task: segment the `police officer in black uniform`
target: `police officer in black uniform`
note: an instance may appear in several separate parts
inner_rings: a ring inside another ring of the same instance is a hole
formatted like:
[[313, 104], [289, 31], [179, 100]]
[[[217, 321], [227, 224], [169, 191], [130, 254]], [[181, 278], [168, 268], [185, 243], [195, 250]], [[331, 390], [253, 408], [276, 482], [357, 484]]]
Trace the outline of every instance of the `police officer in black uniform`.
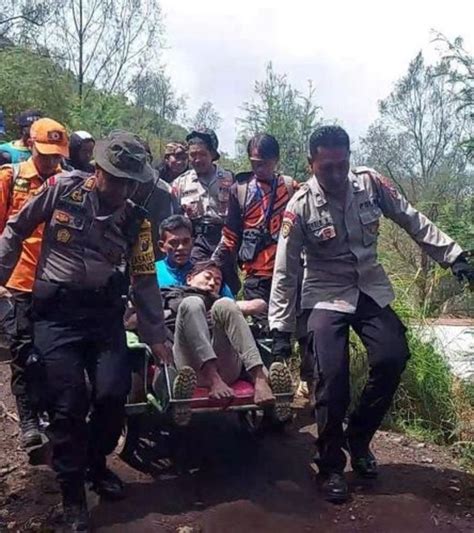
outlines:
[[[69, 531], [84, 531], [88, 529], [88, 517], [84, 487], [86, 482], [103, 497], [117, 499], [123, 496], [122, 481], [106, 467], [106, 457], [115, 447], [122, 428], [125, 401], [130, 385], [130, 363], [127, 357], [123, 317], [122, 294], [127, 263], [136, 303], [139, 329], [143, 340], [149, 344], [155, 356], [163, 360], [170, 360], [171, 352], [166, 344], [162, 306], [154, 268], [154, 258], [150, 226], [142, 209], [130, 201], [138, 184], [154, 178], [145, 150], [131, 134], [124, 133], [96, 144], [94, 154], [96, 173], [85, 179], [84, 174], [73, 172], [48, 179], [38, 192], [8, 223], [0, 239], [0, 286], [6, 282], [19, 257], [23, 241], [40, 224], [45, 224], [42, 252], [39, 260], [33, 294], [35, 344], [44, 374], [45, 394], [51, 423], [48, 432], [52, 447], [52, 463], [62, 491], [65, 522]], [[87, 372], [92, 391], [87, 390], [85, 377]]]

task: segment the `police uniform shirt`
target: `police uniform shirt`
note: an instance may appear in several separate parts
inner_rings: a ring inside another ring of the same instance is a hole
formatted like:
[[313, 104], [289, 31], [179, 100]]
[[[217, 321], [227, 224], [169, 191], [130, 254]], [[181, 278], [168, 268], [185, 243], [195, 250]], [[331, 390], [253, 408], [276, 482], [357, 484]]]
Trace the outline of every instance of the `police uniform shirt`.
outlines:
[[377, 241], [380, 219], [382, 214], [391, 219], [404, 229], [430, 256], [444, 267], [450, 266], [462, 252], [461, 247], [441, 231], [425, 216], [416, 210], [394, 187], [391, 182], [373, 170], [365, 167], [360, 167], [349, 173], [346, 202], [342, 205], [327, 197], [314, 176], [292, 197], [284, 215], [278, 246], [269, 310], [270, 328], [282, 331], [294, 331], [297, 282], [297, 270], [293, 266], [299, 262], [302, 251], [305, 263], [301, 306], [305, 309], [318, 308], [350, 313], [355, 313], [360, 291], [364, 292], [381, 307], [388, 305], [395, 297], [389, 280], [377, 257]]
[[234, 181], [232, 173], [223, 169], [215, 164], [215, 173], [210, 181], [200, 179], [194, 169], [189, 170], [174, 180], [172, 184], [172, 190], [185, 214], [193, 221], [198, 220], [204, 217], [213, 219], [218, 223], [224, 223], [227, 213], [230, 194], [230, 189]]
[[156, 278], [150, 225], [148, 221], [138, 221], [143, 226], [132, 235], [127, 234], [134, 221], [133, 203], [129, 201], [109, 215], [99, 215], [99, 200], [95, 186], [95, 176], [84, 179], [85, 174], [75, 171], [50, 178], [25, 205], [20, 212], [9, 220], [0, 239], [0, 285], [4, 285], [15, 265], [22, 247], [22, 241], [30, 235], [38, 225], [44, 222], [45, 226], [42, 248], [36, 274], [37, 279], [67, 287], [93, 289], [105, 287], [113, 274], [122, 266], [125, 260], [129, 261], [132, 283], [136, 299], [140, 330], [144, 341], [150, 344], [163, 341], [165, 337], [162, 305]]

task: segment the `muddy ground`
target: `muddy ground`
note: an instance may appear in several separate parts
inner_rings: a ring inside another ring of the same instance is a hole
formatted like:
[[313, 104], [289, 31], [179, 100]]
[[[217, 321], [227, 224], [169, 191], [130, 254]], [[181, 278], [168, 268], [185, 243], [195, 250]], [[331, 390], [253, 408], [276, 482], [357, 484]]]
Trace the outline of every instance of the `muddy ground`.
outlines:
[[[314, 427], [307, 409], [299, 404], [295, 424], [284, 433], [275, 432], [256, 437], [243, 433], [233, 414], [197, 418], [178, 440], [181, 458], [169, 467], [166, 461], [157, 462], [153, 475], [135, 470], [115, 456], [110, 463], [127, 483], [127, 499], [118, 503], [100, 502], [91, 492], [90, 501], [93, 530], [98, 532], [261, 533], [311, 532], [474, 532], [474, 477], [460, 470], [447, 450], [411, 440], [393, 433], [378, 432], [374, 448], [381, 466], [380, 478], [377, 482], [360, 483], [349, 473], [353, 494], [350, 503], [334, 507], [321, 499], [310, 463], [314, 439]], [[0, 364], [0, 531], [53, 531], [60, 526], [59, 495], [51, 471], [46, 467], [30, 467], [19, 445], [17, 426], [11, 415], [14, 410], [8, 384], [8, 366]]]

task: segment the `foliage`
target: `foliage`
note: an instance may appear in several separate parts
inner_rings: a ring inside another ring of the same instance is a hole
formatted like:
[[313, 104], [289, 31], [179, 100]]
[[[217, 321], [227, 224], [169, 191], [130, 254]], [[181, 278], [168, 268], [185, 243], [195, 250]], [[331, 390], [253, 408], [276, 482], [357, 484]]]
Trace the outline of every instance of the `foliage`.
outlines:
[[157, 0], [64, 0], [58, 4], [55, 15], [46, 27], [40, 44], [48, 48], [66, 68], [73, 72], [77, 80], [77, 90], [81, 103], [92, 96], [92, 88], [98, 88], [108, 93], [126, 90], [133, 76], [144, 69], [144, 57], [147, 63], [153, 63], [160, 48], [162, 31], [161, 10]]
[[[470, 127], [466, 115], [458, 112], [459, 102], [452, 88], [453, 72], [445, 60], [433, 65], [427, 65], [420, 52], [410, 64], [407, 73], [396, 83], [392, 93], [379, 104], [379, 118], [372, 124], [362, 142], [362, 155], [366, 164], [373, 166], [392, 178], [402, 193], [435, 223], [447, 222], [446, 216], [439, 220], [440, 216], [450, 210], [453, 215], [452, 223], [445, 228], [456, 230], [452, 236], [463, 242], [467, 236], [461, 231], [468, 228], [471, 217], [466, 209], [472, 190], [473, 173], [461, 144]], [[388, 262], [394, 275], [403, 276], [408, 285], [414, 284], [417, 301], [420, 307], [434, 311], [433, 302], [439, 302], [438, 286], [442, 276], [428, 255], [413, 244], [400, 228], [388, 224], [383, 232], [381, 242], [382, 254], [389, 258]]]
[[252, 102], [245, 102], [242, 107], [245, 116], [239, 119], [241, 125], [240, 154], [243, 158], [247, 141], [255, 134], [264, 132], [274, 135], [280, 143], [281, 157], [281, 167], [284, 172], [300, 180], [305, 180], [307, 176], [307, 144], [310, 134], [320, 123], [320, 109], [315, 102], [315, 91], [312, 82], [308, 82], [308, 89], [305, 95], [293, 88], [287, 79], [286, 75], [277, 74], [273, 69], [272, 63], [269, 63], [266, 70], [266, 79], [262, 82], [257, 81], [254, 88], [255, 98]]
[[190, 124], [190, 128], [194, 129], [205, 128], [215, 130], [219, 129], [222, 122], [222, 119], [218, 112], [215, 109], [211, 101], [206, 101], [200, 106]]
[[0, 61], [2, 73], [0, 77], [0, 100], [6, 116], [7, 131], [12, 137], [16, 137], [17, 133], [16, 116], [27, 108], [38, 108], [45, 114], [53, 117], [62, 122], [68, 122], [73, 102], [73, 87], [74, 81], [73, 77], [58, 67], [49, 57], [36, 54], [23, 47], [10, 47], [0, 49]]

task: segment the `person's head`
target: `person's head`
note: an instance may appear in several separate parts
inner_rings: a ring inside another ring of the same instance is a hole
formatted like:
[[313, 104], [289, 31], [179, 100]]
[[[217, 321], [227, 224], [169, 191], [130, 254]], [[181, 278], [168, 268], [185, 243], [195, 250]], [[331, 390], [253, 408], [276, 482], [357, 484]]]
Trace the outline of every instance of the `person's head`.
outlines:
[[314, 131], [311, 136], [309, 142], [309, 152], [310, 150], [309, 163], [313, 172], [321, 186], [328, 192], [336, 192], [341, 190], [346, 187], [350, 164], [350, 140], [346, 131], [339, 126], [323, 126]]
[[86, 170], [91, 163], [95, 141], [91, 134], [85, 131], [76, 131], [71, 134], [69, 142], [70, 160], [71, 163], [74, 168], [80, 170]]
[[218, 265], [212, 260], [200, 262], [195, 264], [187, 276], [186, 281], [189, 286], [218, 295], [222, 286], [222, 272]]
[[172, 181], [186, 170], [188, 165], [188, 158], [187, 147], [184, 143], [178, 142], [171, 142], [165, 146], [164, 161], [167, 168], [166, 177], [168, 179], [162, 178], [169, 182]]
[[24, 145], [29, 147], [31, 150], [30, 141], [30, 129], [33, 123], [44, 116], [40, 111], [34, 109], [30, 109], [23, 112], [18, 115], [17, 123], [18, 123], [20, 139], [22, 140]]
[[29, 142], [32, 153], [33, 161], [39, 175], [45, 178], [49, 177], [57, 172], [63, 158], [67, 158], [69, 155], [68, 138], [66, 130], [63, 125], [49, 118], [40, 118], [32, 123], [30, 131], [30, 137]]
[[280, 157], [280, 149], [278, 141], [271, 135], [263, 133], [254, 136], [248, 143], [247, 148], [247, 152], [254, 174], [259, 178], [267, 180], [271, 179], [274, 175], [275, 169]]
[[214, 131], [209, 129], [202, 129], [200, 130], [193, 130], [186, 138], [189, 148], [188, 153], [190, 166], [191, 165], [198, 175], [205, 175], [211, 172], [214, 161], [218, 160], [220, 156], [218, 152], [218, 139]]
[[112, 209], [119, 208], [130, 198], [134, 195], [139, 184], [148, 182], [153, 179], [154, 173], [148, 162], [148, 156], [144, 147], [132, 133], [124, 132], [96, 143], [93, 154], [96, 166], [97, 183], [96, 187], [101, 203]]
[[159, 248], [166, 255], [168, 262], [173, 265], [182, 266], [186, 264], [189, 260], [193, 243], [192, 234], [193, 230], [191, 221], [187, 218], [181, 215], [172, 215], [164, 220], [160, 225], [159, 230]]

